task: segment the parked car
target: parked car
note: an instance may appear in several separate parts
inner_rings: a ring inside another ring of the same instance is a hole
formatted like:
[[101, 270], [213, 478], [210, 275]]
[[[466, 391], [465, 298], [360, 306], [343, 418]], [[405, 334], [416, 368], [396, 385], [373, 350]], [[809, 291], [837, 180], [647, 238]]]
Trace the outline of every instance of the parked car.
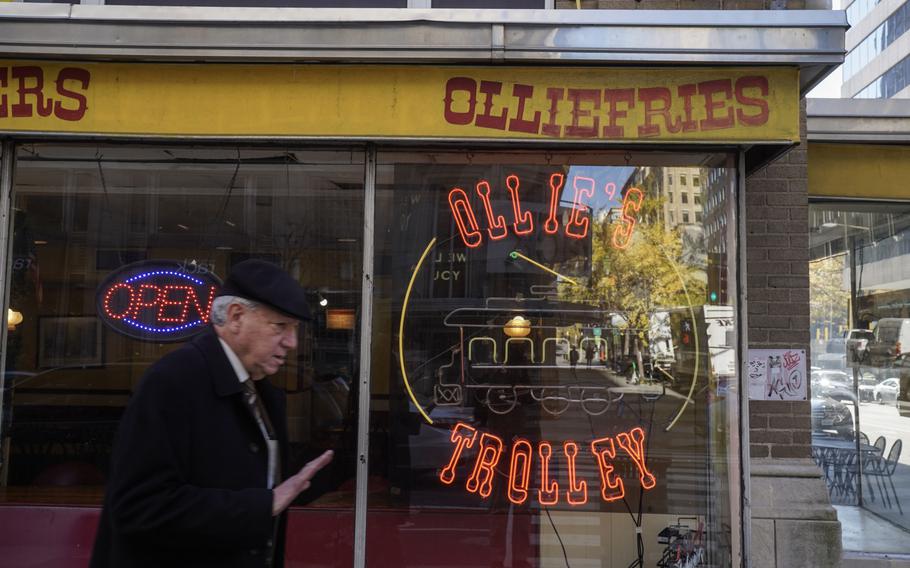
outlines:
[[813, 432], [833, 434], [842, 438], [852, 440], [854, 436], [854, 430], [853, 417], [847, 405], [830, 397], [821, 395], [813, 395], [811, 402], [811, 420]]
[[873, 338], [867, 343], [867, 358], [870, 365], [878, 367], [885, 367], [893, 365], [896, 358], [902, 354], [904, 349], [910, 348], [910, 318], [881, 318], [873, 330]]
[[827, 352], [815, 356], [813, 364], [821, 369], [836, 370], [843, 370], [847, 368], [847, 357], [845, 353]]
[[858, 386], [859, 402], [871, 402], [875, 400], [874, 395], [874, 390], [878, 383], [872, 375], [866, 375], [860, 378]]
[[855, 398], [853, 391], [853, 377], [844, 371], [834, 370], [819, 370], [811, 372], [811, 384], [813, 395], [827, 396], [839, 400], [846, 400], [853, 401]]
[[874, 334], [871, 330], [861, 329], [852, 329], [844, 333], [847, 358], [848, 363], [862, 363], [866, 360], [868, 343], [874, 338]]
[[897, 400], [900, 388], [900, 380], [897, 378], [888, 378], [877, 385], [874, 390], [874, 400], [879, 403], [890, 402], [896, 402]]

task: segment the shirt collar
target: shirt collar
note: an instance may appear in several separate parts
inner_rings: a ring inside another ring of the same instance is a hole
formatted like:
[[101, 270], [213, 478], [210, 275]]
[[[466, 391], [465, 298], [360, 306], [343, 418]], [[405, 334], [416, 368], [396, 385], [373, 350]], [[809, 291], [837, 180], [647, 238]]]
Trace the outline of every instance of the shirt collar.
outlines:
[[240, 383], [244, 383], [249, 379], [250, 375], [248, 371], [244, 367], [238, 356], [236, 354], [227, 343], [220, 336], [218, 339]]

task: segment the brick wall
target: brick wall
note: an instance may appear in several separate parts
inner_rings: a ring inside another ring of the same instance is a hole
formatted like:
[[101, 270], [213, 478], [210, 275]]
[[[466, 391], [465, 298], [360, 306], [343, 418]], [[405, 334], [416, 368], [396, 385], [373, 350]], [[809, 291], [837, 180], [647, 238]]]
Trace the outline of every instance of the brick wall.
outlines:
[[[802, 102], [800, 129], [802, 144], [754, 173], [746, 179], [746, 201], [748, 325], [748, 342], [750, 348], [789, 348], [806, 349], [808, 357], [809, 337], [808, 215], [807, 153], [805, 147], [805, 101]], [[811, 439], [810, 402], [752, 401], [750, 405], [750, 450], [752, 458], [808, 458]]]

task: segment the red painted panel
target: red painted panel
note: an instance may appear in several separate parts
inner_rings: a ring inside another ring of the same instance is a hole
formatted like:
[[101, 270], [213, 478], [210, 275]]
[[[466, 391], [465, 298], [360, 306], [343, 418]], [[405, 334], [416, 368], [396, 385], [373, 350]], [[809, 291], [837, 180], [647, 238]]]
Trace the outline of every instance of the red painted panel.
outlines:
[[[396, 566], [491, 566], [503, 561], [505, 554], [517, 559], [537, 558], [536, 546], [532, 544], [531, 515], [492, 514], [488, 512], [410, 511], [373, 511], [368, 517], [368, 562], [373, 565]], [[22, 568], [87, 568], [101, 509], [94, 507], [9, 505], [0, 507], [0, 566]], [[350, 568], [353, 563], [353, 537], [354, 515], [351, 510], [291, 509], [289, 516], [286, 568]]]
[[68, 507], [16, 505], [12, 506], [0, 506], [0, 565], [19, 568], [87, 568], [100, 514], [100, 507]]

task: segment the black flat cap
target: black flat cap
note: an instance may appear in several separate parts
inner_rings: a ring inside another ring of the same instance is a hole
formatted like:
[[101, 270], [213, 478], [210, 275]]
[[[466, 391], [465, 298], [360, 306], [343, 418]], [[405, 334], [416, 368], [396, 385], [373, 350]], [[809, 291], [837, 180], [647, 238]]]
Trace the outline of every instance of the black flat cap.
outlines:
[[241, 262], [234, 266], [219, 292], [219, 296], [238, 296], [261, 303], [297, 319], [306, 320], [311, 319], [310, 311], [306, 300], [305, 291], [296, 280], [275, 264], [257, 259], [249, 259]]

